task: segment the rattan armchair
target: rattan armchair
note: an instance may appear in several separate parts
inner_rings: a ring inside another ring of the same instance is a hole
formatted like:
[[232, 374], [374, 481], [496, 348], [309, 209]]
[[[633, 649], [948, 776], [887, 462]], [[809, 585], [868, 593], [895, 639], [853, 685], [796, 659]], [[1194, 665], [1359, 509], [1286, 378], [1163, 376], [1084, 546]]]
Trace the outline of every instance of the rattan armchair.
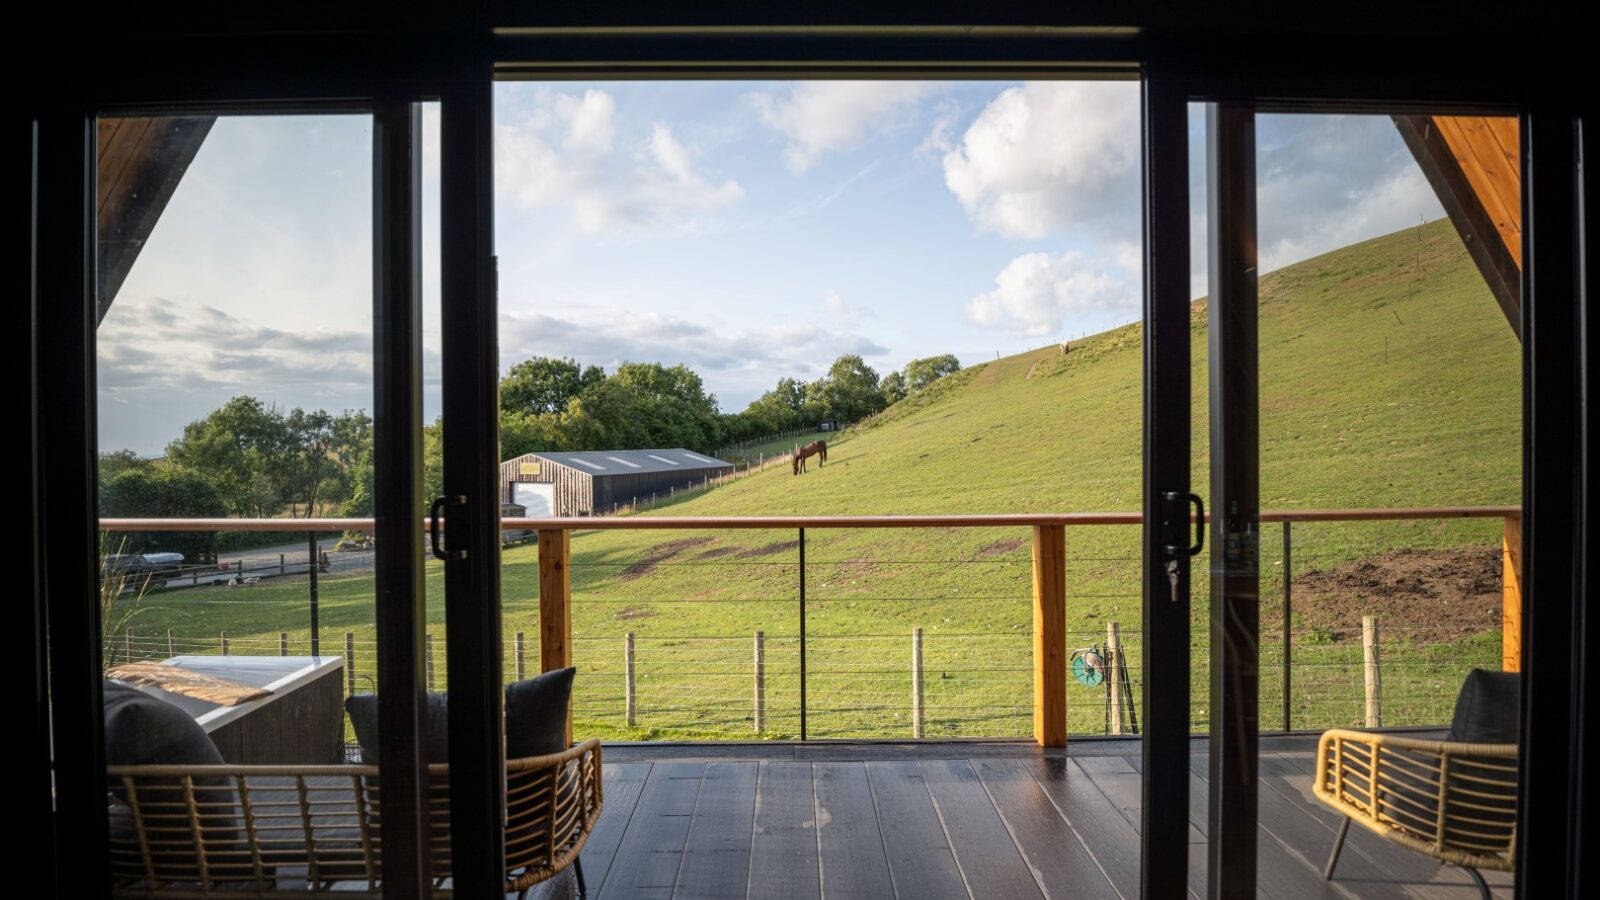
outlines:
[[[108, 766], [111, 788], [120, 797], [113, 808], [111, 857], [114, 897], [185, 898], [214, 896], [270, 898], [337, 891], [337, 897], [378, 897], [382, 894], [380, 828], [382, 808], [377, 766]], [[532, 886], [574, 865], [603, 808], [600, 742], [592, 738], [561, 753], [507, 761], [506, 891], [524, 896]], [[437, 896], [449, 897], [448, 766], [432, 765], [430, 770], [429, 831]]]
[[[1318, 743], [1314, 794], [1346, 817], [1339, 828], [1324, 874], [1331, 879], [1352, 821], [1402, 846], [1465, 869], [1487, 899], [1491, 894], [1478, 869], [1512, 871], [1516, 837], [1518, 756], [1517, 744], [1450, 740], [1429, 740], [1400, 735], [1337, 729], [1325, 732]], [[1463, 688], [1452, 736], [1507, 732], [1503, 722], [1490, 729], [1468, 727], [1474, 710], [1483, 708], [1480, 689], [1492, 679], [1500, 679], [1500, 693], [1507, 683], [1501, 674], [1475, 671]], [[1516, 708], [1508, 710], [1514, 735]]]

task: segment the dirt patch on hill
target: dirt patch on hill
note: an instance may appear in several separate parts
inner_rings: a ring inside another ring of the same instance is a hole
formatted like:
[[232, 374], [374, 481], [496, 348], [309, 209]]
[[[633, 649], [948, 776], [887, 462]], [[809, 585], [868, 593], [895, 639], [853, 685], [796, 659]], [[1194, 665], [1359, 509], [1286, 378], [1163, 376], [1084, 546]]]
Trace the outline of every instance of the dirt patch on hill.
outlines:
[[1363, 615], [1375, 615], [1396, 634], [1409, 633], [1422, 642], [1451, 641], [1499, 627], [1501, 623], [1502, 555], [1498, 545], [1447, 550], [1398, 550], [1340, 565], [1331, 569], [1296, 572], [1293, 584], [1293, 609], [1302, 625], [1329, 632], [1339, 638], [1359, 637]]
[[739, 548], [730, 546], [720, 546], [703, 551], [697, 555], [697, 559], [712, 559], [733, 554], [738, 552]]
[[621, 620], [633, 620], [653, 617], [659, 614], [653, 610], [640, 607], [629, 606], [620, 610], [614, 614], [614, 618]]
[[772, 543], [748, 549], [738, 553], [736, 558], [743, 559], [756, 558], [797, 550], [799, 545], [798, 540], [785, 541]]
[[649, 550], [645, 557], [622, 570], [619, 577], [625, 580], [636, 579], [652, 572], [658, 565], [671, 559], [680, 553], [712, 542], [715, 538], [708, 536], [693, 538], [686, 538], [657, 544]]
[[974, 557], [976, 559], [984, 559], [1001, 556], [1014, 551], [1027, 544], [1027, 540], [1022, 538], [1015, 538], [996, 541], [989, 544], [978, 550]]

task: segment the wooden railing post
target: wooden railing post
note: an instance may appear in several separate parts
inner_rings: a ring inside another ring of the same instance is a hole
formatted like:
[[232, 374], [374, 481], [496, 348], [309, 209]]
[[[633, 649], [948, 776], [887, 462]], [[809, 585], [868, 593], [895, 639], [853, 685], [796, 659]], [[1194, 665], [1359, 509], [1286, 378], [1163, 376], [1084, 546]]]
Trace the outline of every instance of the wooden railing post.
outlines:
[[635, 633], [630, 631], [625, 634], [624, 661], [625, 695], [625, 720], [627, 727], [635, 727], [637, 719], [636, 714], [636, 642]]
[[517, 631], [514, 638], [514, 664], [515, 680], [521, 681], [526, 679], [525, 644], [525, 634], [521, 631]]
[[345, 632], [345, 639], [346, 692], [347, 697], [355, 695], [357, 686], [356, 673], [355, 637], [353, 632]]
[[1522, 657], [1522, 522], [1520, 515], [1509, 515], [1504, 518], [1503, 531], [1502, 663], [1503, 672], [1520, 672]]
[[425, 634], [425, 676], [426, 690], [430, 692], [435, 691], [435, 674], [434, 637], [431, 632]]
[[1382, 703], [1381, 662], [1379, 644], [1379, 620], [1373, 616], [1363, 616], [1363, 631], [1365, 706], [1365, 728], [1379, 728], [1383, 726]]
[[1120, 634], [1119, 622], [1107, 622], [1105, 663], [1107, 669], [1106, 680], [1109, 697], [1109, 730], [1111, 735], [1120, 735], [1124, 733], [1124, 721], [1122, 683], [1120, 675], [1122, 668]]
[[[571, 615], [570, 532], [565, 529], [540, 529], [538, 533], [539, 559], [539, 586], [540, 666], [543, 672], [569, 667], [571, 663]], [[572, 717], [569, 707], [565, 744], [571, 745]]]
[[912, 712], [913, 738], [921, 740], [925, 737], [924, 674], [923, 655], [923, 628], [914, 626], [912, 637]]
[[1032, 552], [1033, 592], [1033, 720], [1035, 741], [1043, 747], [1064, 747], [1066, 743], [1066, 696], [1065, 525], [1038, 525], [1033, 528]]
[[754, 641], [753, 726], [754, 731], [759, 734], [764, 730], [765, 706], [764, 630], [757, 630], [754, 634]]

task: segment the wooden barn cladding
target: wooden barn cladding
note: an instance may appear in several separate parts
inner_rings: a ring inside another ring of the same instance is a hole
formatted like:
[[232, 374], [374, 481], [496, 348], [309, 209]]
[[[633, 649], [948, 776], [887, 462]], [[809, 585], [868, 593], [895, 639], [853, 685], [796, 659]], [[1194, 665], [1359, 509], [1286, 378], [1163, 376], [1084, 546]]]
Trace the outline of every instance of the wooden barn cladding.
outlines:
[[614, 506], [668, 492], [732, 473], [733, 464], [682, 448], [529, 453], [501, 462], [502, 500], [515, 503], [516, 484], [551, 484], [550, 513], [556, 516], [586, 516], [608, 511]]

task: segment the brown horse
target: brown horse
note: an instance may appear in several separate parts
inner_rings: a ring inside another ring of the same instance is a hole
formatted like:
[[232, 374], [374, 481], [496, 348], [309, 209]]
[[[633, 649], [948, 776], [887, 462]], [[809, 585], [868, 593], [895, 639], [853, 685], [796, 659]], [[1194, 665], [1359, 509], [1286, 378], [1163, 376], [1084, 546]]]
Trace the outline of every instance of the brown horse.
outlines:
[[797, 447], [793, 456], [793, 474], [798, 475], [806, 471], [805, 460], [811, 456], [819, 456], [819, 469], [824, 464], [827, 458], [827, 447], [825, 441], [820, 440]]

